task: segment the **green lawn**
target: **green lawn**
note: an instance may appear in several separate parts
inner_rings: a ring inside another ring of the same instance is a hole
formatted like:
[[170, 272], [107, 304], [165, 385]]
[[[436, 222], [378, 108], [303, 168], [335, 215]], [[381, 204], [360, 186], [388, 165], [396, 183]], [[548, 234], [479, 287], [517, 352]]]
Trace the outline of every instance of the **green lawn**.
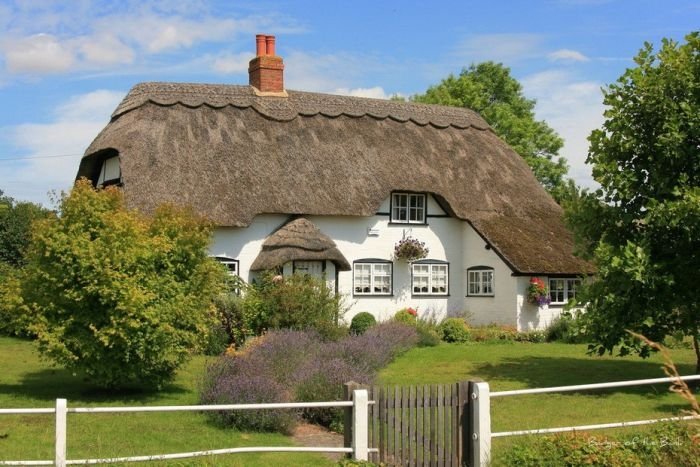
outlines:
[[[478, 344], [442, 344], [436, 347], [416, 348], [404, 354], [380, 374], [382, 384], [446, 383], [479, 378], [489, 383], [492, 391], [569, 385], [664, 377], [659, 356], [654, 356], [646, 360], [633, 356], [623, 358], [612, 356], [595, 357], [586, 355], [586, 346], [554, 343], [539, 344], [523, 343], [482, 343]], [[668, 392], [668, 385], [656, 385], [602, 390], [593, 392], [532, 395], [492, 399], [492, 428], [493, 432], [647, 419], [676, 415], [689, 406], [678, 396]], [[693, 350], [677, 349], [671, 352], [681, 374], [693, 374], [695, 367]], [[512, 443], [517, 437], [494, 440], [494, 451]], [[605, 434], [619, 434], [619, 430], [606, 430]]]
[[[157, 454], [248, 446], [294, 445], [291, 439], [279, 434], [241, 433], [216, 427], [210, 424], [202, 414], [190, 412], [170, 413], [108, 414], [68, 414], [68, 459]], [[95, 389], [64, 370], [53, 368], [40, 360], [31, 341], [0, 337], [0, 408], [53, 407], [56, 398], [67, 398], [69, 406], [187, 405], [198, 403], [197, 387], [206, 364], [205, 357], [197, 357], [179, 372], [174, 382], [159, 393], [109, 394]], [[0, 415], [0, 460], [53, 460], [54, 415]], [[275, 465], [326, 466], [334, 464], [321, 455], [301, 453], [239, 454], [213, 457], [206, 459], [164, 463], [151, 463], [147, 465], [187, 465], [266, 466]]]

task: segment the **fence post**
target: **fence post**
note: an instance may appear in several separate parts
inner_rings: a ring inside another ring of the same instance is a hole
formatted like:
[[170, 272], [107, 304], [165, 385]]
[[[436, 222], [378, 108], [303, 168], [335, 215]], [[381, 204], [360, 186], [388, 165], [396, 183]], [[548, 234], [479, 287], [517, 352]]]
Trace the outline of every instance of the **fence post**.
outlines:
[[[343, 446], [347, 448], [352, 447], [352, 443], [353, 437], [352, 433], [353, 415], [353, 411], [354, 407], [344, 407], [344, 421], [343, 428], [344, 442]], [[344, 394], [344, 400], [349, 401], [353, 400], [353, 391], [360, 388], [361, 384], [351, 381], [344, 384], [343, 388]], [[347, 457], [351, 457], [349, 454]]]
[[368, 419], [369, 405], [368, 390], [364, 389], [357, 389], [353, 391], [353, 420], [352, 437], [353, 459], [367, 461], [368, 459]]
[[55, 467], [66, 467], [66, 454], [67, 424], [67, 399], [56, 399], [55, 414]]
[[471, 381], [469, 391], [471, 400], [469, 404], [471, 442], [470, 447], [469, 464], [473, 467], [485, 467], [490, 464], [491, 439], [490, 400], [490, 389], [488, 383], [479, 381]]

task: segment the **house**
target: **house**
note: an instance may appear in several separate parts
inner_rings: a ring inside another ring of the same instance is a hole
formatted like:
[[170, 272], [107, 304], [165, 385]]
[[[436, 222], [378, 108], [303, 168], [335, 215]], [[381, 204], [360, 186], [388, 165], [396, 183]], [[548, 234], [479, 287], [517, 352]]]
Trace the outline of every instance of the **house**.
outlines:
[[[301, 271], [325, 277], [331, 286], [348, 297], [348, 319], [362, 310], [384, 320], [408, 305], [438, 318], [468, 310], [473, 323], [503, 323], [525, 330], [545, 327], [576, 292], [581, 276], [593, 272], [589, 264], [573, 255], [573, 238], [562, 222], [562, 210], [539, 184], [522, 158], [498, 137], [480, 116], [468, 109], [284, 90], [284, 61], [274, 53], [274, 37], [258, 35], [256, 56], [249, 64], [250, 85], [221, 85], [144, 82], [133, 87], [83, 156], [77, 176], [90, 178], [96, 185], [121, 184], [128, 205], [150, 213], [161, 202], [188, 204], [217, 224], [210, 253], [247, 281], [258, 271], [273, 268], [288, 274]], [[408, 236], [426, 244], [428, 257], [410, 263], [392, 258], [395, 244]], [[552, 305], [539, 307], [526, 301], [530, 278], [541, 277], [551, 288]]]

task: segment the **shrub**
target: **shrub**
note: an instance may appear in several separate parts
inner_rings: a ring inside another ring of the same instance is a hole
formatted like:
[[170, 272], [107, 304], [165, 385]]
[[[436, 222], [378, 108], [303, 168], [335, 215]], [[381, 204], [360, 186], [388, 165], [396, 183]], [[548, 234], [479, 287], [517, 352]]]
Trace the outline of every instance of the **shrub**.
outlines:
[[446, 318], [439, 326], [440, 337], [444, 342], [453, 343], [461, 343], [468, 342], [471, 338], [468, 326], [464, 320], [460, 318]]
[[277, 276], [269, 271], [264, 273], [245, 290], [243, 307], [253, 333], [259, 334], [268, 329], [315, 329], [325, 337], [333, 338], [344, 311], [341, 294], [336, 294], [327, 286], [324, 280], [305, 274], [295, 274], [285, 277]]
[[350, 331], [354, 334], [363, 334], [367, 329], [376, 324], [376, 319], [371, 313], [367, 312], [361, 312], [356, 315], [353, 318], [350, 325]]
[[581, 343], [586, 341], [585, 331], [577, 316], [569, 312], [563, 312], [558, 318], [554, 320], [546, 330], [546, 339], [548, 342], [557, 341], [568, 343]]
[[412, 308], [405, 308], [400, 310], [394, 315], [393, 320], [400, 323], [406, 324], [415, 325], [417, 321], [417, 311]]
[[30, 329], [36, 334], [41, 354], [72, 371], [83, 371], [92, 383], [108, 387], [136, 385], [158, 387], [173, 376], [175, 370], [195, 352], [201, 350], [215, 318], [212, 299], [220, 289], [224, 274], [219, 265], [206, 254], [211, 232], [210, 226], [191, 211], [170, 206], [160, 206], [151, 218], [126, 208], [122, 193], [116, 187], [96, 190], [84, 179], [77, 182], [70, 194], [62, 196], [59, 207], [60, 214], [35, 223], [32, 240], [20, 278], [22, 299], [31, 320]]
[[420, 320], [416, 328], [419, 338], [417, 344], [418, 347], [433, 347], [438, 345], [441, 341], [441, 337], [438, 331], [435, 326], [431, 325], [425, 325]]

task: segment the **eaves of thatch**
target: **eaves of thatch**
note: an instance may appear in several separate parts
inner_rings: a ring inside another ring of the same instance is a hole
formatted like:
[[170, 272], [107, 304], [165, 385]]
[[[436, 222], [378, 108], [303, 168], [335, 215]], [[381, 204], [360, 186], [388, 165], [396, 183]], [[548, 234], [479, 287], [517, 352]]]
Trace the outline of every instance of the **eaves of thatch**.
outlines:
[[351, 267], [348, 261], [338, 249], [334, 241], [322, 232], [311, 222], [304, 218], [297, 218], [285, 224], [266, 239], [262, 246], [261, 251], [250, 267], [250, 271], [271, 270], [281, 267], [287, 262], [299, 260], [305, 261], [316, 260], [328, 260], [334, 262], [338, 271], [350, 271]]
[[591, 265], [573, 255], [573, 237], [563, 224], [562, 211], [538, 183], [524, 160], [499, 138], [479, 115], [466, 109], [372, 99], [288, 91], [288, 97], [260, 97], [250, 86], [159, 83], [142, 83], [133, 88], [113, 114], [111, 121], [87, 149], [77, 175], [94, 179], [102, 158], [119, 153], [123, 186], [128, 204], [149, 213], [161, 202], [189, 204], [220, 226], [247, 226], [258, 214], [373, 216], [392, 191], [407, 190], [434, 194], [452, 216], [468, 221], [516, 274], [580, 274], [592, 272]]

